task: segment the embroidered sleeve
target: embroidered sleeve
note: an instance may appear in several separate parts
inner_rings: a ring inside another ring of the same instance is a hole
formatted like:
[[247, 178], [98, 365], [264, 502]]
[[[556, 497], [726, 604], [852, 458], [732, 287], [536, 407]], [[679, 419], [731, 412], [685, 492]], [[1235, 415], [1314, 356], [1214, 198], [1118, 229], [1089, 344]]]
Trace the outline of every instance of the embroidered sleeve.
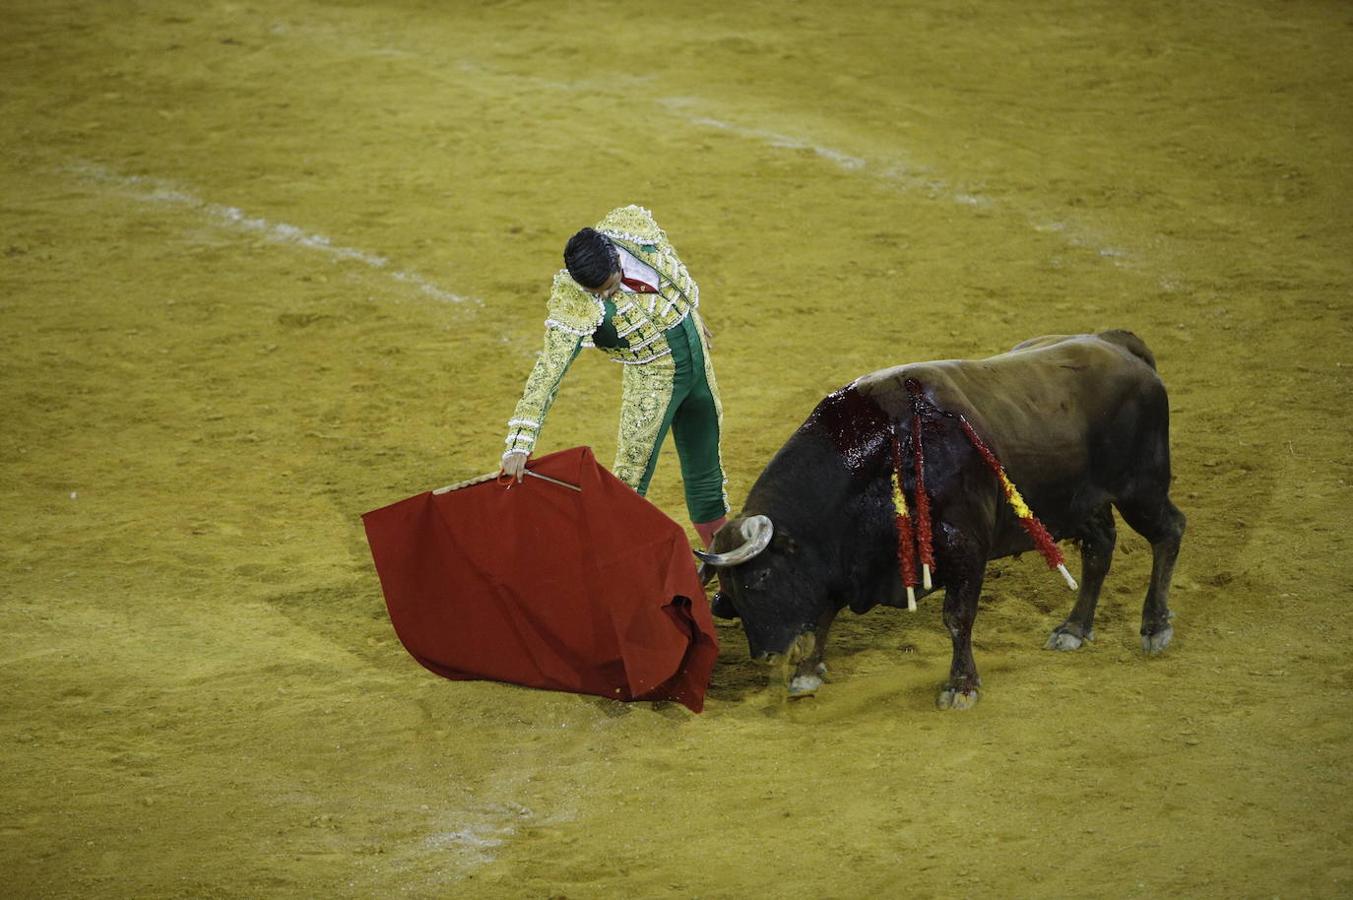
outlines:
[[529, 455], [534, 451], [536, 440], [549, 408], [557, 393], [562, 378], [581, 348], [581, 337], [551, 326], [546, 330], [543, 348], [527, 379], [523, 393], [508, 424], [506, 447], [503, 458], [515, 453]]

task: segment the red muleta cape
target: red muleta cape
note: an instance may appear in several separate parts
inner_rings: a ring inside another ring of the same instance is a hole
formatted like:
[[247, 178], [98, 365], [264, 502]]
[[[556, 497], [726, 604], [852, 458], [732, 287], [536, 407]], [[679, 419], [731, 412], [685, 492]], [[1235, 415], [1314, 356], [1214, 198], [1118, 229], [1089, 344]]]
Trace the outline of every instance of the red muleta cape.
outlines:
[[510, 487], [491, 481], [437, 495], [429, 491], [362, 516], [393, 627], [407, 650], [427, 668], [450, 679], [489, 679], [548, 689], [587, 693], [623, 700], [674, 699], [699, 713], [718, 650], [715, 629], [683, 528], [598, 464], [589, 448], [579, 447], [532, 460], [530, 470], [582, 487], [580, 492], [529, 476]]

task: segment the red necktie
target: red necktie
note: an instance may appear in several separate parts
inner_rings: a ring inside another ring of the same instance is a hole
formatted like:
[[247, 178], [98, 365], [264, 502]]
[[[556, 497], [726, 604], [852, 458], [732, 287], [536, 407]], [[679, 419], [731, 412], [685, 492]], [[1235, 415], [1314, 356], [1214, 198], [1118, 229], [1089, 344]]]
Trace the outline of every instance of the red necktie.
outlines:
[[640, 280], [634, 278], [622, 277], [622, 283], [636, 293], [658, 293], [655, 288]]

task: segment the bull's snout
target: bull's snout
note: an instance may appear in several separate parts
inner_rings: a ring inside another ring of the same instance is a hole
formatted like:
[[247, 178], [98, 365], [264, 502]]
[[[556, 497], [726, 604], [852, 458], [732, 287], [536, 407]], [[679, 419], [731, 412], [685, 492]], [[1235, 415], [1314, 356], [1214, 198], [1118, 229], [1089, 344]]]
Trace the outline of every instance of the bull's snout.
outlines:
[[816, 645], [816, 638], [813, 632], [805, 632], [793, 640], [788, 648], [782, 652], [775, 652], [765, 651], [753, 657], [754, 661], [773, 668], [782, 662], [789, 666], [794, 666], [814, 652]]
[[821, 679], [817, 678], [811, 688], [806, 687], [798, 671], [803, 660], [810, 658], [816, 647], [816, 635], [811, 632], [805, 632], [793, 640], [788, 648], [782, 653], [766, 652], [754, 657], [755, 661], [767, 667], [768, 671], [767, 685], [769, 689], [784, 691], [791, 697], [812, 694], [821, 683]]

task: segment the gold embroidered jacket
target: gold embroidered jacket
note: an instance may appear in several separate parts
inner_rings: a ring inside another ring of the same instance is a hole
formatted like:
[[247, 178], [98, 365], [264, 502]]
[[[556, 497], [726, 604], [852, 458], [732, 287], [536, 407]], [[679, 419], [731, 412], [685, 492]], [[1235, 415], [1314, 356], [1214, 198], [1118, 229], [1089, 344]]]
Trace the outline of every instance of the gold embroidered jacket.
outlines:
[[[632, 204], [609, 212], [595, 227], [622, 248], [658, 272], [661, 283], [656, 294], [618, 293], [614, 296], [615, 312], [611, 319], [616, 335], [629, 346], [600, 348], [616, 362], [629, 366], [671, 365], [670, 348], [663, 333], [678, 325], [698, 307], [699, 291], [665, 234], [647, 209]], [[591, 337], [606, 319], [606, 304], [575, 282], [564, 268], [555, 275], [548, 303], [544, 344], [509, 423], [505, 455], [531, 452], [565, 372], [582, 347], [593, 346]], [[655, 387], [671, 379], [625, 379], [625, 403], [638, 402], [641, 398], [631, 396], [630, 385], [653, 382]]]

